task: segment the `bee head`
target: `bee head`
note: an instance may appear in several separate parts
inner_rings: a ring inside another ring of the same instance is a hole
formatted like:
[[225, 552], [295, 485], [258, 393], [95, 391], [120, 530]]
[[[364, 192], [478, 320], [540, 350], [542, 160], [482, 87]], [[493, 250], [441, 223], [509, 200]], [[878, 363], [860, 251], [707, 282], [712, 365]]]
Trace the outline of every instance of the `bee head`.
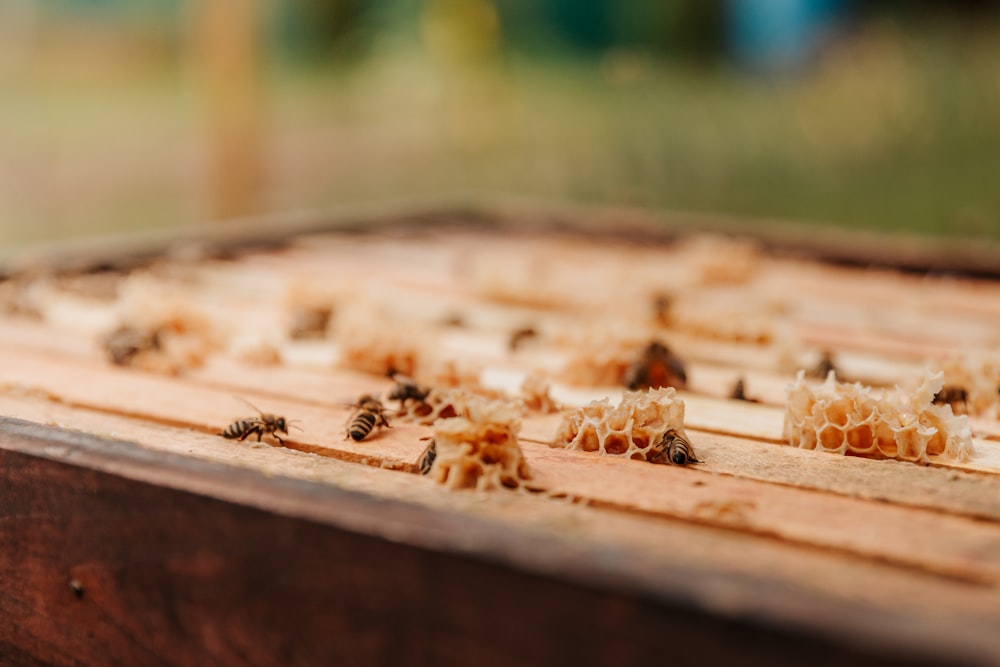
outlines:
[[279, 417], [276, 421], [276, 430], [286, 433], [288, 432], [286, 419], [283, 417]]

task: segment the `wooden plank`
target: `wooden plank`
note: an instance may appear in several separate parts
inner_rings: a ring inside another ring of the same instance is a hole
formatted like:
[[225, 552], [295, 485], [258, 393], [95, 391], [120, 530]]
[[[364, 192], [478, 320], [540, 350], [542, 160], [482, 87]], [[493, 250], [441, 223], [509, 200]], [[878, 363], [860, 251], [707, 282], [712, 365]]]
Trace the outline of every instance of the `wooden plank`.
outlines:
[[[210, 660], [222, 664], [309, 664], [347, 654], [363, 659], [405, 655], [408, 662], [437, 662], [459, 654], [492, 664], [549, 664], [567, 657], [566, 640], [581, 634], [583, 646], [573, 660], [585, 664], [646, 662], [662, 655], [663, 642], [691, 648], [672, 653], [679, 664], [701, 664], [710, 652], [692, 639], [728, 629], [719, 659], [733, 651], [778, 662], [822, 655], [846, 659], [978, 663], [998, 653], [987, 632], [997, 611], [993, 593], [816, 553], [794, 554], [733, 535], [686, 527], [698, 535], [667, 537], [675, 528], [559, 503], [543, 503], [548, 519], [539, 519], [536, 499], [500, 493], [491, 509], [531, 505], [532, 511], [508, 513], [509, 523], [427, 510], [331, 488], [137, 451], [130, 445], [6, 422], [0, 425], [1, 532], [26, 544], [34, 568], [24, 577], [0, 576], [3, 599], [17, 601], [13, 614], [0, 618], [0, 642], [18, 645], [26, 656], [53, 664], [100, 660], [108, 664], [162, 664], [163, 656], [182, 662]], [[915, 604], [889, 607], [869, 597], [870, 586], [897, 591]], [[701, 569], [733, 547], [743, 556], [729, 572]], [[660, 560], [652, 560], [640, 549], [618, 547], [638, 541], [659, 545]], [[470, 507], [484, 505], [478, 494], [443, 494]], [[0, 550], [0, 572], [12, 572], [21, 561]], [[419, 477], [371, 469], [368, 474], [421, 483]], [[706, 552], [700, 567], [685, 553], [691, 548]], [[382, 624], [407, 628], [386, 640]], [[535, 530], [554, 518], [563, 529]], [[644, 627], [638, 644], [631, 628]], [[805, 619], [824, 618], [820, 627]]]

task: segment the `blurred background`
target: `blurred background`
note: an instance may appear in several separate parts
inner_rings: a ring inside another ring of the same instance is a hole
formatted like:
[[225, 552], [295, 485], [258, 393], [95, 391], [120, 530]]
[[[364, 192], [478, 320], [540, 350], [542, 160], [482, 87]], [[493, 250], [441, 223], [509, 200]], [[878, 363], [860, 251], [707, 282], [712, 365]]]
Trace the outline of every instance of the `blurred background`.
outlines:
[[715, 0], [221, 0], [2, 0], [0, 12], [0, 242], [9, 243], [455, 193], [509, 194], [600, 205], [626, 205], [763, 219], [772, 218], [884, 230], [996, 239], [1000, 232], [1000, 1]]

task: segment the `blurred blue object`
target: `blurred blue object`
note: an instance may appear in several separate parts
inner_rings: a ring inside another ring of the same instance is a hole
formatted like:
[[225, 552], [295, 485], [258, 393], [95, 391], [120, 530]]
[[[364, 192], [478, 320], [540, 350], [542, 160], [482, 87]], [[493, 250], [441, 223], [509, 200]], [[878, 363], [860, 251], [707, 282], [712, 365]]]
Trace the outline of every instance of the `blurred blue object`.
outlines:
[[767, 72], [781, 72], [798, 69], [807, 63], [829, 38], [841, 21], [847, 4], [842, 0], [726, 0], [726, 30], [730, 49], [737, 61], [751, 69]]

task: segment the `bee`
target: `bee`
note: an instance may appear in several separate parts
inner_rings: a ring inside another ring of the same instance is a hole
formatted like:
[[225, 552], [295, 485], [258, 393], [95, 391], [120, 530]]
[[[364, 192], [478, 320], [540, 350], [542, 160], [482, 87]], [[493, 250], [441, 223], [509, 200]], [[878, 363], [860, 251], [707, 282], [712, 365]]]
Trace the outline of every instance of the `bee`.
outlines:
[[538, 333], [536, 329], [530, 326], [526, 326], [515, 330], [511, 334], [508, 341], [508, 347], [511, 352], [515, 351], [519, 348], [521, 344], [530, 339], [537, 337]]
[[326, 305], [317, 305], [310, 307], [303, 307], [296, 309], [291, 313], [289, 329], [289, 337], [293, 339], [323, 338], [326, 334], [328, 326], [333, 314], [333, 305]]
[[396, 373], [391, 378], [397, 383], [388, 395], [388, 399], [399, 401], [401, 409], [409, 399], [419, 404], [425, 403], [427, 397], [430, 393], [431, 389], [420, 386], [412, 379], [402, 374]]
[[464, 328], [466, 325], [465, 318], [459, 313], [449, 313], [440, 321], [443, 326], [455, 328]]
[[104, 349], [110, 361], [116, 365], [125, 366], [130, 364], [137, 355], [143, 352], [160, 350], [162, 346], [162, 341], [159, 329], [144, 331], [133, 326], [123, 325], [104, 336], [102, 341]]
[[666, 387], [686, 388], [686, 371], [682, 360], [665, 345], [657, 341], [653, 341], [645, 349], [639, 359], [630, 365], [626, 370], [623, 377], [623, 382], [628, 389], [633, 390]]
[[652, 305], [653, 319], [660, 325], [666, 327], [672, 323], [672, 317], [673, 297], [667, 293], [659, 292], [653, 296]]
[[417, 461], [417, 467], [421, 475], [425, 475], [429, 474], [437, 455], [436, 452], [436, 444], [432, 437], [429, 444]]
[[293, 425], [285, 417], [263, 412], [258, 408], [244, 399], [239, 399], [258, 412], [258, 416], [235, 420], [227, 426], [221, 435], [228, 439], [244, 440], [250, 436], [256, 434], [258, 443], [266, 433], [272, 435], [280, 444], [285, 445], [279, 434], [288, 435], [288, 428]]
[[817, 365], [807, 371], [807, 376], [824, 380], [832, 370], [839, 377], [841, 374], [834, 362], [832, 354], [829, 350], [824, 350], [820, 359]]
[[745, 383], [743, 378], [741, 377], [735, 383], [729, 397], [730, 399], [756, 403], [760, 401], [757, 399], [747, 397], [745, 391]]
[[385, 415], [383, 404], [372, 395], [366, 394], [361, 397], [356, 405], [356, 410], [350, 419], [348, 423], [345, 439], [350, 438], [359, 442], [367, 437], [376, 426], [390, 427]]
[[679, 434], [675, 429], [671, 428], [666, 431], [654, 446], [653, 454], [648, 460], [655, 463], [665, 460], [676, 465], [685, 465], [689, 463], [698, 463], [691, 444], [688, 440]]
[[947, 404], [951, 405], [955, 414], [966, 414], [968, 409], [968, 393], [966, 389], [962, 387], [953, 385], [945, 385], [934, 397], [932, 401], [935, 404], [942, 405]]

